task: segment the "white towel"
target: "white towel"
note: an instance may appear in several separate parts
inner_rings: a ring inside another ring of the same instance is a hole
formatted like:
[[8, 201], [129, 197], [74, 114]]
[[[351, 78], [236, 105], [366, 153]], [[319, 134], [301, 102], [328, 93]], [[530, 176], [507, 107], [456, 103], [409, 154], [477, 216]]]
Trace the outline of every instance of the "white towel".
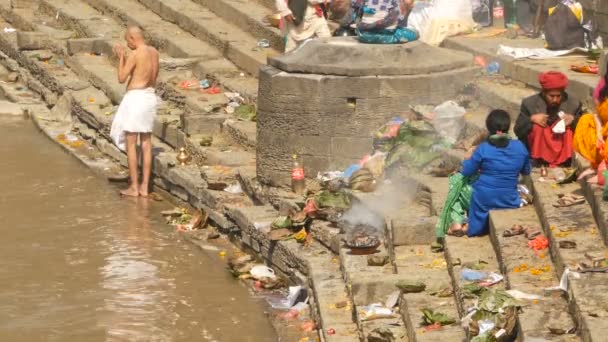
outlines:
[[147, 88], [145, 89], [136, 89], [127, 91], [117, 111], [112, 124], [110, 135], [114, 143], [122, 150], [126, 150], [125, 140], [125, 132], [140, 133], [147, 133], [152, 132], [157, 108], [157, 99], [154, 88]]

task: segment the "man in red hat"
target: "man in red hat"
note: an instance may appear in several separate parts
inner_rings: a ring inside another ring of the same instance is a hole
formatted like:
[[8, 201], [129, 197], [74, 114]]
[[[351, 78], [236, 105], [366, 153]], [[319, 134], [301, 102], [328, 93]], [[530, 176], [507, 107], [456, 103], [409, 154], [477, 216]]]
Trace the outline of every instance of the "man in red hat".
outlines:
[[520, 141], [525, 143], [530, 153], [530, 157], [538, 164], [553, 167], [570, 165], [573, 153], [573, 135], [577, 122], [583, 111], [582, 103], [568, 94], [565, 90], [568, 85], [568, 78], [562, 72], [550, 71], [539, 75], [539, 82], [542, 88], [540, 93], [523, 99], [519, 116], [514, 127], [514, 131]]

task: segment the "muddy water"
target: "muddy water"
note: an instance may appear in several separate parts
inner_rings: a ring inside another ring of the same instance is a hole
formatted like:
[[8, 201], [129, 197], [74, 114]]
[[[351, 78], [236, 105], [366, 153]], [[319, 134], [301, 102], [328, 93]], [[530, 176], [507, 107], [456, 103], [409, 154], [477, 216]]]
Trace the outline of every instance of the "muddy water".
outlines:
[[36, 130], [30, 122], [0, 120], [0, 219], [0, 341], [277, 341], [274, 333], [263, 312], [264, 306], [250, 296], [247, 289], [231, 277], [215, 252], [207, 254], [179, 239], [171, 228], [163, 223], [158, 211], [167, 209], [168, 204], [141, 200], [120, 199], [113, 188], [104, 180], [95, 177], [83, 166]]

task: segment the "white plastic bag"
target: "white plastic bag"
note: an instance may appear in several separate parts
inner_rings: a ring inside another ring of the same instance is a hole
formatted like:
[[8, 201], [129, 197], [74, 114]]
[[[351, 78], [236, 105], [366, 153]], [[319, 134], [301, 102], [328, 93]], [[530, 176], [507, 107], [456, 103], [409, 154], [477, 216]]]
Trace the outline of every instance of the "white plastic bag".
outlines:
[[465, 125], [464, 117], [466, 110], [453, 101], [447, 101], [434, 108], [434, 112], [435, 116], [433, 122], [434, 126], [438, 133], [450, 143], [455, 143], [459, 137]]
[[277, 278], [276, 277], [274, 270], [264, 265], [254, 265], [250, 271], [251, 276], [255, 279], [258, 280], [265, 278], [269, 278], [273, 280]]
[[420, 35], [420, 40], [430, 45], [438, 46], [445, 38], [470, 31], [477, 25], [473, 19], [472, 5], [470, 0], [434, 0], [431, 15], [431, 19], [425, 29], [423, 34]]
[[429, 1], [416, 1], [413, 7], [408, 16], [407, 23], [407, 28], [414, 30], [418, 32], [420, 37], [424, 36], [426, 31], [429, 26], [433, 16], [433, 4]]

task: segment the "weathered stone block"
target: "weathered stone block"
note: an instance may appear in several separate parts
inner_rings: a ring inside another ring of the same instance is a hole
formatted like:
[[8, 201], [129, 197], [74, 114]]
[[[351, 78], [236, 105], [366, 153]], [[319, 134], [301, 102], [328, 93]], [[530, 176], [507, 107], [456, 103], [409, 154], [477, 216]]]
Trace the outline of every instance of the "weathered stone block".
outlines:
[[394, 219], [391, 221], [393, 233], [393, 246], [416, 245], [422, 245], [429, 244], [435, 240], [435, 226], [437, 218], [435, 217], [407, 217]]
[[111, 52], [111, 47], [110, 42], [102, 39], [96, 38], [81, 38], [77, 39], [69, 39], [67, 42], [67, 50], [68, 54], [72, 55], [80, 53], [101, 53], [109, 55], [112, 55], [108, 53]]
[[51, 38], [46, 34], [38, 32], [33, 32], [17, 31], [17, 44], [20, 50], [40, 50], [49, 49], [53, 48], [55, 44]]

